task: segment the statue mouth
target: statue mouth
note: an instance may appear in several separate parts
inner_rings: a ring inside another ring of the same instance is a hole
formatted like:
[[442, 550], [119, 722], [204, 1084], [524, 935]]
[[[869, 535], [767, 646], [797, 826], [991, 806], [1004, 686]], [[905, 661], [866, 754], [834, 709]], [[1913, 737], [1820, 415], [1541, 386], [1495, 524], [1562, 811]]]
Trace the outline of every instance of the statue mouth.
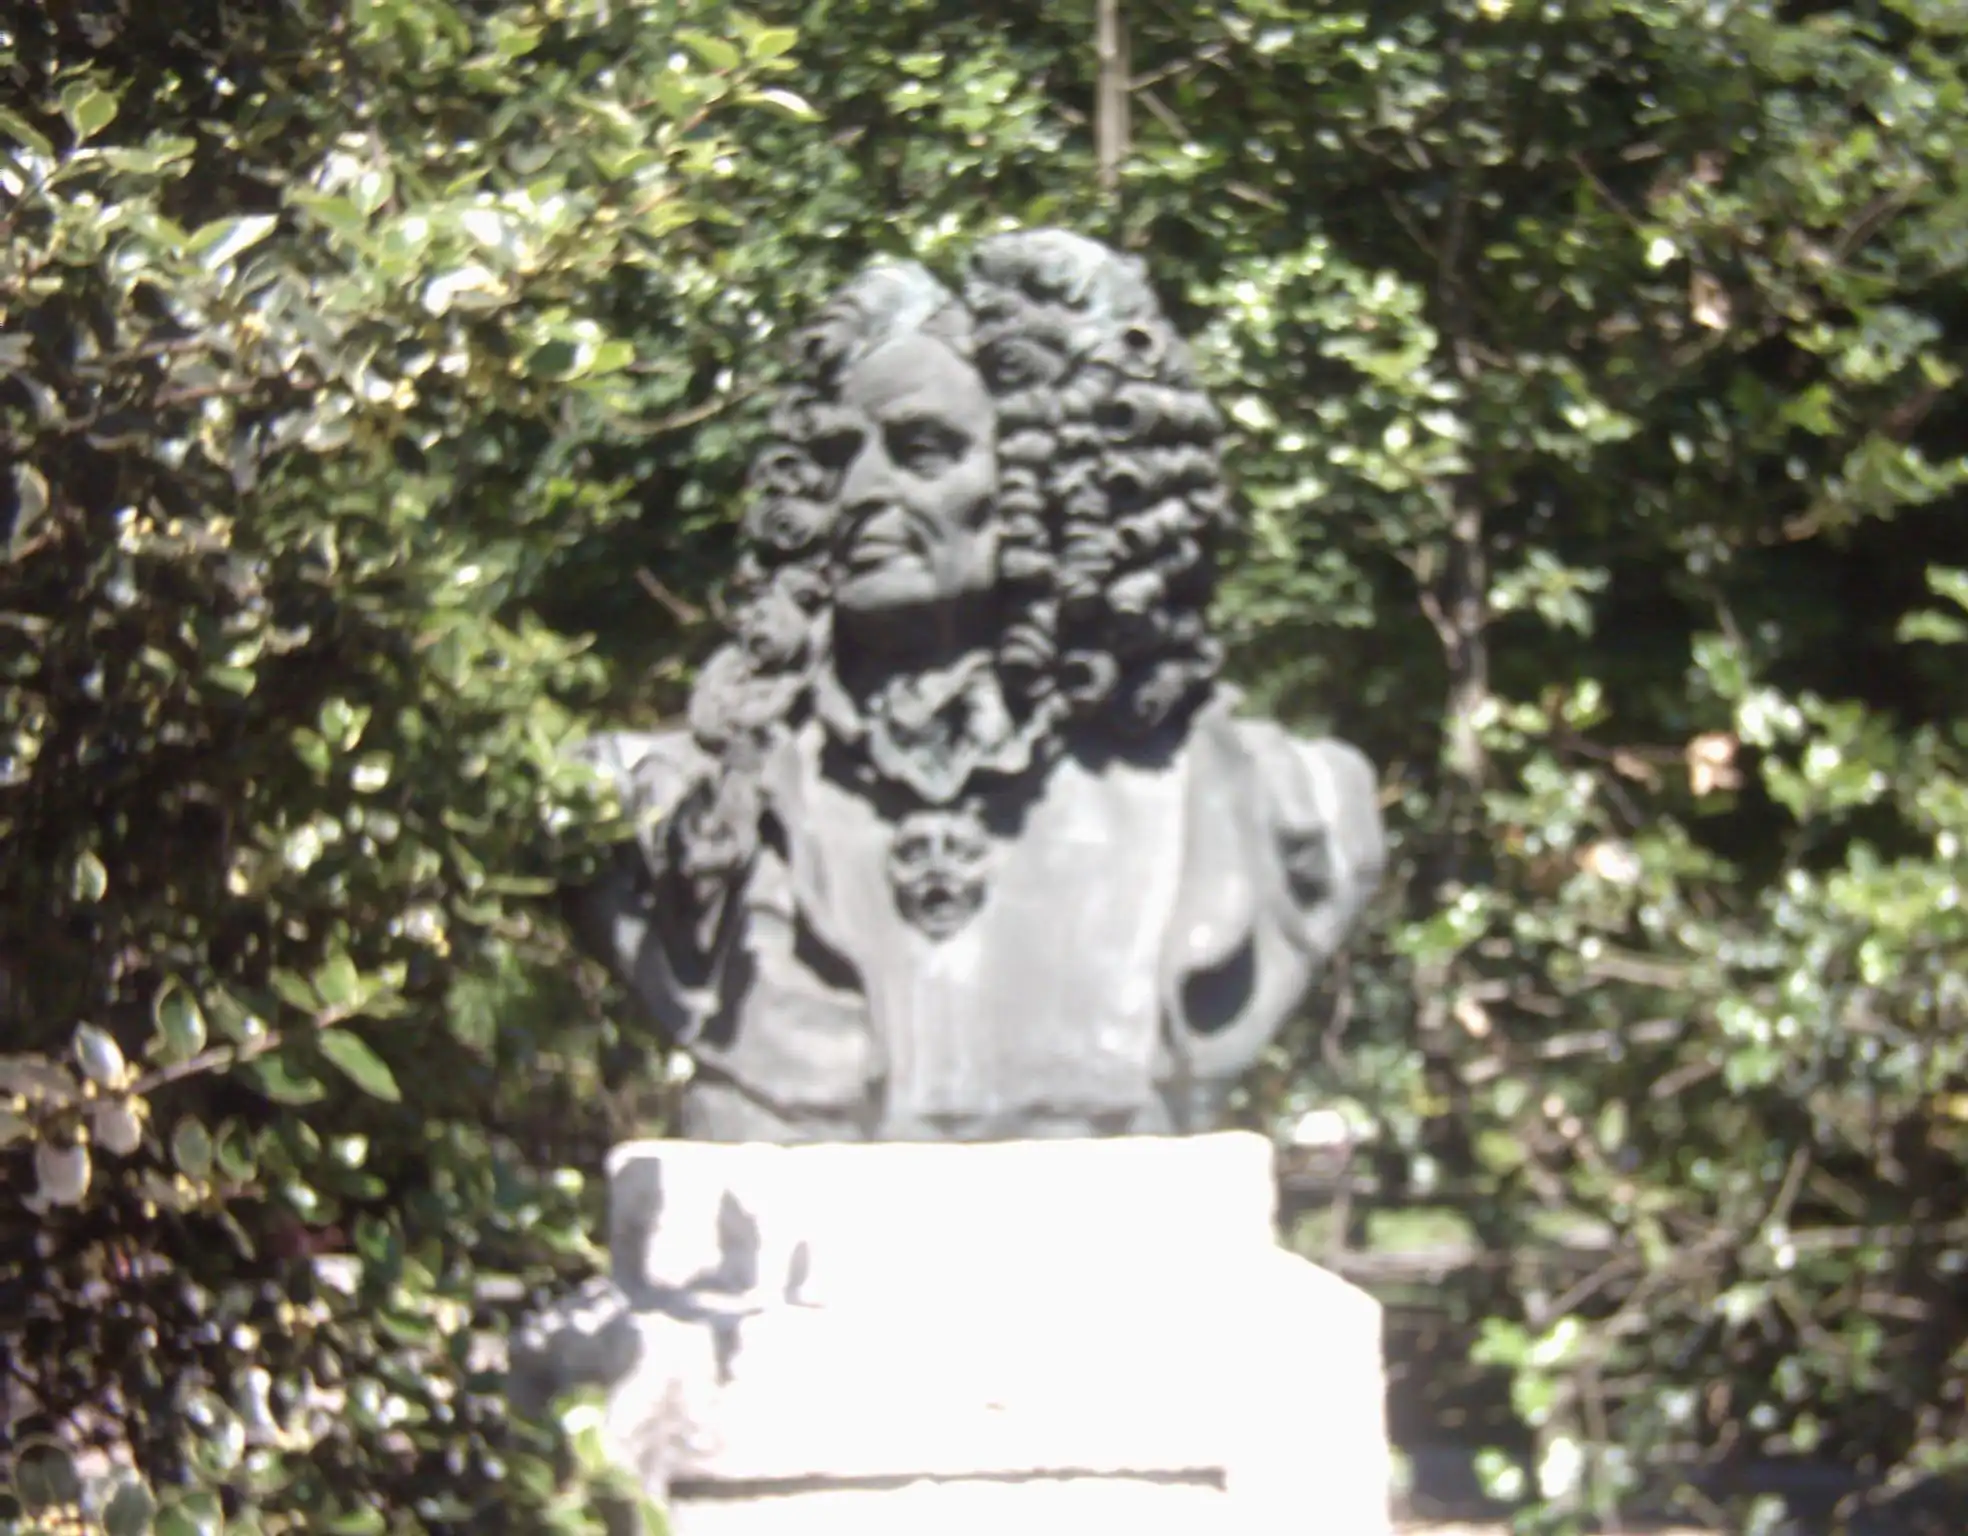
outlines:
[[861, 516], [849, 526], [842, 544], [842, 561], [851, 574], [892, 566], [900, 561], [923, 562], [928, 558], [922, 533], [904, 511], [890, 507], [876, 509]]
[[913, 917], [918, 927], [932, 938], [947, 938], [963, 927], [975, 914], [981, 904], [981, 892], [952, 882], [931, 879], [912, 893]]

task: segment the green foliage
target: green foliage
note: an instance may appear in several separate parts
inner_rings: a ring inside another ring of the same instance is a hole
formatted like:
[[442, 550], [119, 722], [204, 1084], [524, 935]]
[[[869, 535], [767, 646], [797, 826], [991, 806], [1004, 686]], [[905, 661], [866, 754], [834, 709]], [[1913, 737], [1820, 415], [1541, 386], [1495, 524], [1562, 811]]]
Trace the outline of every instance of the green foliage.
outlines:
[[[1960, 392], [1964, 64], [1958, 27], [1903, 7], [1735, 8], [1618, 0], [1586, 6], [1352, 7], [1308, 20], [1249, 4], [1177, 37], [1136, 30], [1136, 70], [1175, 69], [1166, 112], [1148, 118], [1123, 221], [1156, 250], [1201, 251], [1188, 291], [1216, 311], [1207, 350], [1239, 427], [1252, 533], [1223, 605], [1259, 695], [1300, 718], [1333, 717], [1387, 765], [1406, 877], [1349, 977], [1355, 1038], [1281, 1064], [1278, 1081], [1370, 1107], [1383, 1194], [1454, 1199], [1492, 1249], [1535, 1252], [1555, 1227], [1598, 1240], [1582, 1279], [1489, 1292], [1481, 1357], [1509, 1372], [1530, 1446], [1491, 1453], [1497, 1488], [1534, 1496], [1541, 1524], [1613, 1518], [1624, 1498], [1729, 1460], [1820, 1456], [1881, 1469], [1898, 1492], [1958, 1462], [1963, 1247], [1960, 859], [1961, 677], [1935, 650], [1960, 643]], [[1190, 163], [1213, 160], [1204, 198]]]
[[581, 868], [609, 819], [561, 754], [610, 680], [586, 644], [536, 616], [557, 561], [637, 510], [618, 482], [579, 467], [596, 443], [646, 439], [694, 398], [692, 365], [660, 333], [721, 279], [715, 226], [733, 119], [808, 111], [780, 80], [788, 37], [713, 6], [666, 10], [701, 27], [691, 56], [673, 57], [647, 7], [324, 3], [16, 16], [1, 42], [10, 108], [0, 123], [0, 435], [8, 468], [0, 620], [0, 835], [9, 851], [0, 936], [0, 1128], [7, 1140], [5, 1356], [32, 1411], [16, 1432], [60, 1435], [74, 1455], [127, 1449], [155, 1492], [160, 1532], [596, 1528], [538, 1438], [504, 1422], [494, 1354], [501, 1310], [592, 1266], [593, 1199], [569, 1164], [608, 1129], [592, 1111], [596, 1054], [610, 1031], [541, 896]]
[[1804, 8], [1644, 0], [1559, 4], [1129, 7], [1136, 137], [1116, 201], [1091, 191], [1092, 7], [807, 7], [787, 2], [774, 18], [808, 22], [804, 80], [837, 133], [758, 157], [760, 203], [824, 208], [830, 245], [800, 267], [809, 294], [870, 248], [937, 253], [995, 223], [1060, 217], [1148, 253], [1235, 422], [1247, 531], [1219, 610], [1257, 702], [1368, 744], [1385, 769], [1401, 877], [1337, 987], [1349, 1036], [1290, 1041], [1252, 1108], [1260, 1116], [1323, 1097], [1368, 1111], [1381, 1198], [1454, 1200], [1487, 1246], [1515, 1256], [1583, 1232], [1601, 1245], [1578, 1283], [1476, 1284], [1460, 1304], [1492, 1317], [1482, 1353], [1512, 1375], [1526, 1442], [1493, 1453], [1550, 1523], [1611, 1516], [1646, 1473], [1655, 1494], [1730, 1460], [1816, 1455], [1884, 1470], [1889, 1491], [1918, 1483], [1961, 1438], [1956, 1280], [1963, 1234], [1958, 922], [1961, 672], [1945, 659], [1961, 623], [1936, 600], [1968, 557], [1961, 526], [1960, 272], [1968, 255], [1962, 31], [1944, 8], [1862, 3]]
[[[1636, 1489], [1746, 1457], [1829, 1455], [1911, 1488], [1959, 1458], [1968, 1141], [1960, 885], [1968, 803], [1961, 271], [1968, 254], [1965, 34], [1945, 3], [1616, 0], [1130, 6], [1135, 139], [1115, 198], [1094, 192], [1092, 5], [764, 0], [742, 17], [702, 0], [314, 0], [275, 7], [46, 8], [9, 24], [0, 130], [0, 505], [0, 800], [4, 1178], [37, 1206], [0, 1208], [6, 1253], [34, 1251], [63, 1304], [8, 1337], [53, 1426], [81, 1442], [129, 1436], [172, 1530], [581, 1528], [580, 1407], [566, 1456], [499, 1415], [474, 1337], [501, 1326], [486, 1283], [536, 1295], [593, 1262], [587, 1165], [606, 1136], [602, 1063], [654, 1080], [540, 899], [609, 829], [556, 752], [589, 724], [668, 708], [711, 632], [745, 447], [786, 326], [871, 253], [944, 254], [999, 224], [1059, 220], [1145, 251], [1234, 421], [1246, 532], [1219, 613], [1256, 702], [1366, 744], [1383, 766], [1399, 864], [1377, 924], [1332, 986], [1346, 1035], [1293, 1037], [1254, 1092], [1254, 1118], [1336, 1100], [1372, 1123], [1378, 1198], [1454, 1201], [1483, 1245], [1515, 1256], [1585, 1232], [1599, 1245], [1577, 1281], [1454, 1282], [1524, 1431], [1484, 1461], [1551, 1526], [1608, 1515]], [[324, 1425], [293, 1405], [324, 1390], [345, 1406]]]

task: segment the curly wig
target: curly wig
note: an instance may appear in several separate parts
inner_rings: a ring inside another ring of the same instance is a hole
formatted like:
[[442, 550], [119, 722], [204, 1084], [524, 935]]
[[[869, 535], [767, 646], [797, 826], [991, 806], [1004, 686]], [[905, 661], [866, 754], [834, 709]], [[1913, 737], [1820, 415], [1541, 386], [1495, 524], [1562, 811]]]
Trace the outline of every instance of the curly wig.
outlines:
[[793, 376], [770, 416], [770, 439], [753, 461], [737, 584], [734, 641], [701, 679], [692, 720], [709, 749], [800, 707], [831, 643], [829, 556], [843, 456], [837, 445], [854, 437], [838, 398], [842, 374], [885, 343], [911, 333], [934, 337], [976, 368], [996, 402], [1002, 627], [997, 660], [1008, 704], [1022, 719], [1040, 715], [1137, 739], [1180, 717], [1212, 688], [1221, 653], [1207, 626], [1216, 546], [1229, 510], [1219, 453], [1223, 424], [1197, 382], [1188, 351], [1160, 311], [1140, 262], [1066, 231], [1038, 230], [989, 237], [974, 250], [957, 295], [915, 263], [877, 263], [848, 283], [795, 339]]

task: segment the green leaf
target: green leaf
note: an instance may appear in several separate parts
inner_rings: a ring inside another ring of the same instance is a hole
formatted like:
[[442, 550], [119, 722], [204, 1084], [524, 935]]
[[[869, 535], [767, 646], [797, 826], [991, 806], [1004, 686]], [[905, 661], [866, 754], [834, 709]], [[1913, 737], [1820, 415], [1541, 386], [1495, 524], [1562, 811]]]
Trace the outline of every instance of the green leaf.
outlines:
[[306, 193], [292, 194], [292, 202], [303, 209], [332, 231], [349, 236], [359, 236], [367, 230], [368, 215], [349, 198]]
[[254, 1177], [258, 1168], [250, 1135], [235, 1122], [226, 1122], [215, 1138], [215, 1155], [217, 1166], [229, 1177], [243, 1182]]
[[745, 39], [745, 56], [754, 64], [778, 58], [788, 53], [798, 44], [798, 33], [796, 29], [780, 27], [763, 27]]
[[263, 1095], [274, 1102], [289, 1105], [304, 1105], [316, 1102], [325, 1097], [327, 1090], [318, 1080], [303, 1072], [279, 1055], [268, 1055], [249, 1063], [242, 1069]]
[[67, 1448], [51, 1438], [35, 1437], [25, 1441], [17, 1450], [13, 1469], [13, 1490], [26, 1508], [32, 1511], [54, 1510], [78, 1502], [83, 1492], [80, 1474]]
[[373, 1097], [392, 1103], [401, 1102], [401, 1091], [390, 1069], [360, 1037], [342, 1028], [324, 1031], [319, 1037], [319, 1045], [324, 1055], [358, 1087]]
[[104, 1536], [149, 1536], [158, 1507], [156, 1499], [142, 1479], [133, 1472], [118, 1473], [115, 1489], [105, 1502], [100, 1517]]
[[[189, 141], [180, 139], [141, 149], [106, 147], [99, 151], [103, 162], [116, 170], [140, 175], [153, 176], [188, 158], [191, 152]], [[183, 236], [180, 230], [175, 243], [181, 243]]]
[[676, 32], [676, 40], [691, 51], [707, 67], [716, 72], [728, 72], [737, 69], [743, 60], [738, 48], [731, 42], [711, 36], [700, 31], [686, 29]]
[[174, 978], [160, 986], [153, 1005], [153, 1018], [158, 1033], [159, 1049], [153, 1053], [166, 1062], [179, 1062], [194, 1056], [205, 1047], [208, 1037], [207, 1023], [197, 1001], [183, 985]]
[[173, 1161], [184, 1174], [194, 1180], [204, 1179], [210, 1172], [213, 1164], [214, 1150], [210, 1134], [202, 1123], [194, 1118], [188, 1116], [179, 1120], [174, 1128], [170, 1142]]
[[78, 1063], [85, 1075], [99, 1086], [111, 1088], [120, 1086], [125, 1080], [128, 1070], [124, 1054], [115, 1039], [98, 1027], [86, 1023], [77, 1026], [73, 1032], [72, 1047]]
[[140, 1147], [142, 1140], [142, 1122], [130, 1099], [118, 1097], [98, 1098], [89, 1108], [89, 1123], [92, 1140], [97, 1145], [119, 1156], [130, 1156]]
[[257, 685], [257, 675], [250, 669], [225, 665], [206, 668], [203, 675], [206, 680], [222, 690], [240, 697], [251, 696]]
[[118, 115], [118, 101], [100, 88], [86, 82], [75, 82], [66, 87], [61, 94], [60, 109], [79, 143], [85, 143], [106, 128]]
[[540, 345], [527, 359], [527, 372], [535, 378], [568, 379], [574, 374], [579, 356], [579, 349], [571, 342], [557, 338]]
[[359, 744], [373, 711], [368, 705], [354, 706], [341, 696], [331, 696], [319, 709], [317, 721], [322, 737], [338, 751], [350, 752]]
[[1931, 610], [1919, 610], [1904, 616], [1896, 631], [1896, 639], [1902, 644], [1921, 642], [1943, 645], [1958, 645], [1968, 640], [1968, 623], [1953, 615]]
[[196, 1393], [189, 1405], [195, 1415], [194, 1421], [203, 1424], [203, 1431], [189, 1448], [194, 1467], [207, 1482], [221, 1482], [236, 1469], [246, 1450], [245, 1427], [236, 1413], [213, 1393]]
[[362, 991], [362, 978], [352, 959], [342, 952], [329, 957], [315, 974], [314, 989], [324, 1006], [330, 1010], [347, 1011], [358, 1005]]
[[77, 1097], [74, 1078], [71, 1073], [43, 1056], [31, 1055], [0, 1056], [0, 1093], [19, 1096], [57, 1106], [71, 1105]]
[[192, 235], [186, 253], [202, 258], [208, 269], [216, 269], [229, 263], [269, 235], [279, 222], [276, 215], [243, 215], [217, 220], [202, 226]]
[[741, 103], [768, 106], [786, 115], [801, 121], [812, 122], [820, 120], [820, 114], [802, 97], [791, 91], [776, 86], [739, 92], [738, 99]]
[[387, 1524], [381, 1512], [373, 1506], [365, 1506], [340, 1515], [326, 1522], [321, 1528], [335, 1536], [375, 1536], [387, 1528]]
[[390, 753], [376, 751], [364, 754], [353, 766], [350, 773], [351, 786], [357, 794], [377, 794], [389, 784], [393, 770], [393, 761]]
[[42, 158], [52, 160], [55, 152], [51, 142], [17, 113], [8, 108], [0, 107], [0, 131]]
[[326, 1005], [312, 983], [292, 971], [278, 970], [272, 973], [269, 979], [271, 987], [281, 1000], [297, 1010], [312, 1016], [322, 1011]]
[[93, 904], [101, 901], [107, 891], [109, 882], [106, 868], [93, 850], [85, 850], [76, 857], [72, 867], [70, 887], [72, 896], [79, 902]]
[[553, 896], [561, 888], [560, 883], [548, 877], [505, 875], [488, 877], [485, 883], [486, 890], [497, 894], [533, 898]]
[[154, 1528], [157, 1536], [220, 1536], [224, 1525], [221, 1506], [216, 1496], [206, 1493], [193, 1493], [174, 1499], [159, 1512]]
[[697, 222], [702, 216], [702, 210], [679, 198], [670, 198], [655, 204], [645, 212], [638, 221], [637, 228], [647, 239], [656, 240]]
[[1930, 567], [1927, 574], [1929, 585], [1936, 594], [1952, 602], [1964, 610], [1968, 610], [1968, 571], [1941, 567]]
[[90, 1186], [93, 1171], [88, 1146], [80, 1144], [64, 1147], [43, 1139], [34, 1146], [34, 1156], [38, 1194], [57, 1205], [78, 1205], [83, 1200]]
[[33, 532], [43, 519], [50, 504], [50, 491], [45, 477], [36, 466], [22, 462], [15, 465], [13, 471], [16, 501], [11, 540], [12, 553], [17, 558], [25, 552]]
[[332, 765], [332, 759], [328, 743], [317, 733], [305, 727], [297, 727], [291, 737], [296, 754], [318, 779], [325, 779]]
[[588, 371], [591, 376], [618, 372], [635, 362], [636, 350], [633, 341], [617, 337], [604, 341], [595, 347]]

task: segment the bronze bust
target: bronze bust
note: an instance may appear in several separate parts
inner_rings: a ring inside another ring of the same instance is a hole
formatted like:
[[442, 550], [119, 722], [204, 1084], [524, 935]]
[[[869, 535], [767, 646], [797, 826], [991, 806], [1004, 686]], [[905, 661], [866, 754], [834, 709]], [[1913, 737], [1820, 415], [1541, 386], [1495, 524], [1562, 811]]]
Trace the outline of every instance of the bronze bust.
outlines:
[[616, 872], [580, 897], [584, 932], [695, 1066], [680, 1134], [711, 1140], [970, 1139], [1200, 1130], [1298, 1004], [1379, 880], [1384, 848], [1372, 768], [1356, 750], [1237, 715], [1206, 620], [1216, 543], [1228, 516], [1217, 415], [1135, 261], [1069, 233], [1042, 229], [983, 240], [956, 293], [914, 264], [867, 269], [797, 338], [796, 369], [754, 466], [732, 639], [703, 670], [683, 727], [596, 739], [588, 755], [618, 780], [642, 830]]

